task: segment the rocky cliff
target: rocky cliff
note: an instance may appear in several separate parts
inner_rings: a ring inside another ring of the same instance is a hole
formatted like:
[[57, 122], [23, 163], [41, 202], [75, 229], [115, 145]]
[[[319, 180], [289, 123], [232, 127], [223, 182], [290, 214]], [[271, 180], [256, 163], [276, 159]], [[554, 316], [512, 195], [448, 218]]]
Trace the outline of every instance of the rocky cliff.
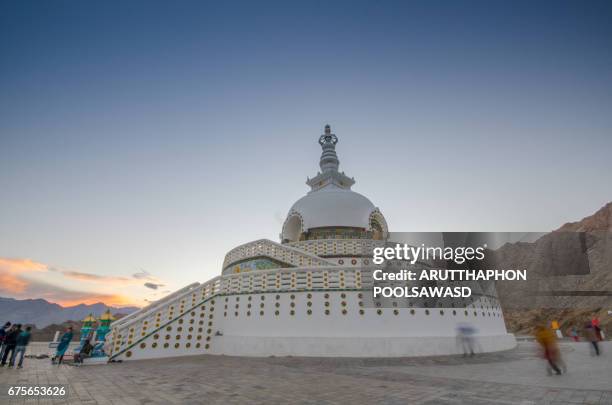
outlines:
[[612, 315], [608, 315], [608, 311], [612, 311], [612, 203], [608, 203], [594, 214], [579, 221], [565, 224], [558, 229], [543, 236], [533, 243], [521, 243], [507, 244], [491, 254], [498, 268], [523, 268], [528, 270], [528, 282], [497, 282], [497, 288], [505, 315], [509, 331], [519, 334], [531, 333], [536, 324], [558, 320], [564, 332], [575, 325], [580, 330], [594, 315], [600, 319], [607, 336], [612, 335]]

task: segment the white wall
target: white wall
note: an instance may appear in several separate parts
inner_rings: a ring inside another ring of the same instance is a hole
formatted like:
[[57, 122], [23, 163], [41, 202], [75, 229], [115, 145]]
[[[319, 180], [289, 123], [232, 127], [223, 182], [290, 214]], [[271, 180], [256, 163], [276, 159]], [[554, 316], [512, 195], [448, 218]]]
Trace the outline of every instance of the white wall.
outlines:
[[[182, 324], [177, 320], [170, 325], [171, 331], [162, 330], [144, 340], [145, 348], [140, 348], [140, 343], [130, 350], [130, 359], [152, 358], [210, 353], [215, 354], [254, 356], [284, 355], [305, 356], [362, 356], [383, 357], [449, 354], [460, 352], [456, 338], [456, 328], [459, 323], [468, 323], [478, 331], [477, 338], [483, 352], [509, 349], [515, 346], [514, 336], [507, 334], [501, 310], [476, 302], [476, 308], [414, 308], [411, 314], [411, 308], [379, 308], [383, 314], [378, 315], [378, 308], [359, 307], [359, 292], [328, 291], [324, 292], [310, 292], [312, 296], [308, 298], [309, 292], [298, 292], [232, 295], [215, 297], [213, 306], [211, 301], [182, 317]], [[118, 358], [129, 359], [124, 353]], [[326, 309], [330, 311], [329, 315], [324, 314]], [[223, 336], [215, 336], [218, 331]], [[308, 308], [313, 312], [307, 315]], [[368, 292], [362, 292], [364, 298]], [[169, 348], [163, 347], [166, 342]]]

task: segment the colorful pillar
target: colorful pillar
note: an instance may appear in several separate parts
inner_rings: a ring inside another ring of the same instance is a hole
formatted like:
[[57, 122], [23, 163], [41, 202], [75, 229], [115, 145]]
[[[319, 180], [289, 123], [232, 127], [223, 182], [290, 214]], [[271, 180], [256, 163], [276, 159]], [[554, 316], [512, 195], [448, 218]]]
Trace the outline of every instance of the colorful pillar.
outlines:
[[96, 342], [104, 342], [107, 334], [110, 330], [110, 326], [111, 322], [115, 320], [115, 319], [108, 309], [105, 313], [103, 313], [99, 320], [99, 326], [97, 329], [97, 333]]
[[110, 331], [110, 325], [115, 319], [108, 309], [101, 316], [99, 319], [99, 325], [96, 331], [96, 341], [91, 343], [94, 347], [92, 357], [105, 357], [107, 353], [104, 353], [104, 347], [106, 336]]
[[96, 321], [95, 317], [90, 313], [87, 317], [82, 320], [82, 326], [80, 332], [80, 341], [79, 348], [81, 348], [86, 340], [87, 339], [92, 337], [94, 330], [94, 325]]

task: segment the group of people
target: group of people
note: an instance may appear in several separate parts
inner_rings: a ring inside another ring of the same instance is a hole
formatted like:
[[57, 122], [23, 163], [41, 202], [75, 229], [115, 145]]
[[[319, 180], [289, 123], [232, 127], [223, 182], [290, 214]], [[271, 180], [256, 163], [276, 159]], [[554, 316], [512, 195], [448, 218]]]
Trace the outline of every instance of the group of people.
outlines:
[[[26, 326], [24, 329], [21, 324], [11, 324], [11, 322], [6, 322], [0, 330], [0, 366], [4, 367], [8, 362], [8, 367], [15, 367], [15, 362], [17, 359], [17, 368], [22, 368], [26, 350], [31, 338], [32, 326]], [[73, 331], [72, 327], [68, 327], [60, 339], [57, 346], [55, 355], [51, 359], [53, 364], [61, 365], [65, 355], [73, 339]], [[90, 335], [85, 340], [79, 351], [74, 354], [74, 364], [77, 365], [83, 364], [83, 359], [89, 357], [93, 353], [94, 347], [91, 342], [92, 336]]]
[[[567, 368], [565, 363], [561, 355], [556, 336], [553, 330], [545, 325], [541, 325], [537, 327], [535, 335], [536, 340], [540, 345], [542, 349], [542, 355], [549, 365], [547, 369], [550, 375], [553, 371], [558, 375], [565, 373]], [[586, 341], [590, 342], [592, 349], [592, 353], [598, 357], [601, 353], [599, 346], [599, 341], [603, 340], [603, 333], [598, 319], [594, 318], [585, 324], [583, 334]], [[570, 329], [570, 337], [576, 342], [580, 341], [580, 336], [575, 326]]]
[[[591, 343], [593, 352], [596, 356], [600, 356], [600, 350], [598, 342], [603, 340], [603, 332], [601, 328], [599, 319], [593, 318], [591, 321], [586, 323], [584, 327], [584, 336], [585, 340]], [[580, 333], [579, 335], [578, 330], [575, 326], [571, 328], [570, 333], [571, 338], [576, 342], [580, 341]]]
[[16, 358], [19, 354], [19, 358], [17, 368], [22, 368], [26, 350], [31, 338], [31, 326], [26, 326], [23, 330], [21, 324], [11, 324], [11, 322], [6, 322], [0, 330], [0, 358], [1, 360], [0, 367], [4, 367], [7, 363], [8, 359], [8, 367], [14, 367]]

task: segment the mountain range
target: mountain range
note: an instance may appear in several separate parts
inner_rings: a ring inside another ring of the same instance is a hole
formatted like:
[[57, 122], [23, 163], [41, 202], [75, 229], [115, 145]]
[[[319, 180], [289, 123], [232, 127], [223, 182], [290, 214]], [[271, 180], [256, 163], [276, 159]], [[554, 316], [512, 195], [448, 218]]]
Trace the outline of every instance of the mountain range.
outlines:
[[63, 307], [57, 304], [49, 302], [43, 299], [28, 299], [22, 300], [0, 297], [0, 322], [3, 324], [8, 321], [15, 323], [29, 324], [34, 325], [38, 328], [43, 328], [52, 324], [60, 324], [67, 321], [80, 321], [90, 314], [98, 317], [108, 309], [114, 314], [121, 314], [125, 315], [140, 309], [136, 307], [126, 307], [118, 308], [108, 306], [102, 303], [97, 303], [89, 305], [83, 304], [67, 307]]

